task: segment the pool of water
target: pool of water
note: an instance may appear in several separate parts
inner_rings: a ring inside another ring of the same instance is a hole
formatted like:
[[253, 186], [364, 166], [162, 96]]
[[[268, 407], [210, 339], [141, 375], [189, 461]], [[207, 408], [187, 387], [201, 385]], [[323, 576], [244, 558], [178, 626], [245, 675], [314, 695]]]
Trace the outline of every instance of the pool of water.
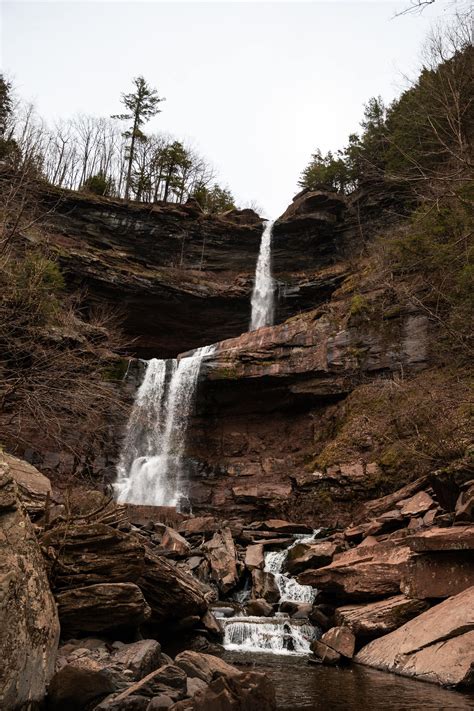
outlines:
[[257, 653], [234, 652], [226, 651], [224, 658], [239, 668], [247, 668], [266, 673], [273, 682], [276, 689], [278, 711], [416, 711], [420, 708], [424, 711], [443, 711], [447, 709], [466, 711], [474, 709], [474, 696], [444, 689], [432, 684], [414, 680], [356, 665], [344, 668], [334, 668], [321, 665], [310, 665], [305, 656], [286, 656]]

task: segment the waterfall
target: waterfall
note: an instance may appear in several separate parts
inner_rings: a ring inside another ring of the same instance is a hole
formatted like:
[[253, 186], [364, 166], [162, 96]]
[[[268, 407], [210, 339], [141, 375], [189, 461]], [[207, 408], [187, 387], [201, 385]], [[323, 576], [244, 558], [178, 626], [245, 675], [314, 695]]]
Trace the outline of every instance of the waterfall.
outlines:
[[305, 542], [313, 542], [318, 532], [317, 530], [310, 536], [298, 536], [292, 545], [281, 551], [270, 551], [265, 554], [265, 565], [264, 570], [273, 574], [280, 593], [280, 602], [288, 601], [300, 603], [313, 603], [316, 596], [316, 590], [310, 586], [305, 585], [301, 585], [293, 578], [288, 577], [282, 571], [288, 555], [288, 551], [298, 543]]
[[144, 378], [138, 390], [128, 423], [118, 468], [118, 477], [114, 486], [119, 503], [126, 503], [161, 506], [178, 506], [187, 494], [183, 459], [186, 443], [186, 433], [195, 395], [201, 364], [204, 357], [213, 352], [215, 346], [206, 346], [179, 360], [166, 360], [152, 359], [148, 361]]
[[274, 316], [274, 292], [275, 288], [274, 281], [271, 274], [271, 242], [273, 225], [273, 221], [268, 221], [265, 226], [262, 235], [259, 254], [256, 268], [255, 281], [251, 301], [251, 318], [250, 331], [266, 326], [272, 325]]
[[226, 649], [246, 652], [268, 652], [284, 654], [307, 654], [310, 650], [310, 643], [315, 637], [315, 630], [306, 620], [294, 620], [287, 617], [279, 616], [271, 618], [250, 617], [236, 617], [219, 620], [224, 629], [224, 639], [223, 644]]

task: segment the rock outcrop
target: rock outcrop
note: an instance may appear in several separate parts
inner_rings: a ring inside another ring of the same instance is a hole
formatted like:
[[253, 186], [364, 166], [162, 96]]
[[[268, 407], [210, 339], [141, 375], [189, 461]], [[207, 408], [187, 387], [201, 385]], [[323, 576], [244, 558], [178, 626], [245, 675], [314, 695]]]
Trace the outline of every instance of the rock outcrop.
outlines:
[[395, 673], [449, 686], [465, 687], [474, 685], [474, 586], [463, 592], [433, 607], [393, 632], [371, 642], [356, 655], [355, 662]]
[[9, 471], [9, 467], [3, 460], [0, 464], [0, 650], [2, 661], [0, 665], [0, 707], [6, 711], [42, 702], [45, 695], [47, 685], [54, 671], [54, 665], [59, 636], [59, 624], [55, 603], [49, 587], [42, 555], [31, 524], [20, 502], [17, 485]]

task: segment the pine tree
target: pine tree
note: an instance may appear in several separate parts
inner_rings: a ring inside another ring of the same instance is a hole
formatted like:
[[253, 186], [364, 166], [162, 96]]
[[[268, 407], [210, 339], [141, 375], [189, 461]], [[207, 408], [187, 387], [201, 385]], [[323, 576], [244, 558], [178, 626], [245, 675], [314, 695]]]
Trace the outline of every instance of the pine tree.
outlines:
[[125, 189], [125, 198], [129, 199], [132, 176], [132, 168], [134, 157], [136, 141], [143, 140], [145, 136], [141, 129], [144, 123], [150, 120], [152, 117], [161, 112], [159, 105], [165, 99], [158, 96], [157, 90], [150, 87], [141, 75], [133, 80], [135, 87], [135, 91], [131, 93], [122, 95], [122, 102], [129, 113], [111, 116], [123, 120], [132, 120], [133, 123], [130, 129], [124, 133], [125, 138], [130, 138], [130, 144], [127, 157], [128, 162]]

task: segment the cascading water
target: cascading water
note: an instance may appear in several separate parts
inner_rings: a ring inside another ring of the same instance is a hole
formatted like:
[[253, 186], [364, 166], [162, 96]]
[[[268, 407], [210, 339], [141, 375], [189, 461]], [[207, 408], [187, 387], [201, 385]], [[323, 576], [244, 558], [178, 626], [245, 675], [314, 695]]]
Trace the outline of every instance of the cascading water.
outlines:
[[288, 617], [278, 616], [271, 618], [249, 617], [236, 617], [223, 620], [224, 626], [224, 639], [223, 644], [226, 649], [245, 652], [268, 652], [284, 654], [307, 654], [310, 650], [310, 644], [315, 636], [315, 630], [309, 623], [302, 620], [293, 620]]
[[262, 327], [272, 325], [274, 317], [274, 298], [275, 284], [271, 274], [271, 242], [273, 226], [273, 221], [268, 221], [265, 226], [262, 235], [259, 254], [256, 268], [255, 281], [251, 301], [251, 318], [250, 331], [258, 329]]
[[280, 602], [288, 601], [300, 603], [313, 603], [316, 595], [316, 590], [310, 586], [300, 585], [295, 579], [285, 575], [282, 571], [288, 555], [288, 551], [298, 543], [305, 543], [314, 542], [317, 531], [311, 536], [298, 537], [296, 541], [286, 549], [279, 551], [270, 551], [265, 554], [265, 565], [264, 570], [273, 574], [276, 583], [280, 592]]
[[[278, 613], [273, 617], [255, 617], [251, 616], [233, 617], [220, 620], [224, 633], [224, 646], [227, 650], [246, 652], [270, 652], [280, 654], [309, 654], [311, 641], [316, 638], [317, 630], [305, 619], [293, 619], [284, 613]], [[280, 602], [313, 603], [317, 591], [310, 586], [301, 585], [295, 580], [282, 572], [290, 549], [298, 543], [314, 541], [317, 534], [316, 530], [311, 536], [295, 536], [295, 540], [288, 548], [278, 551], [270, 551], [265, 554], [264, 572], [273, 574], [280, 593]]]
[[186, 496], [186, 482], [183, 459], [186, 442], [186, 432], [193, 403], [201, 365], [203, 358], [213, 352], [215, 346], [207, 346], [194, 352], [191, 356], [176, 360], [166, 360], [153, 359], [148, 362], [144, 378], [138, 391], [128, 424], [119, 464], [117, 481], [114, 485], [118, 502], [160, 506], [178, 506]]

